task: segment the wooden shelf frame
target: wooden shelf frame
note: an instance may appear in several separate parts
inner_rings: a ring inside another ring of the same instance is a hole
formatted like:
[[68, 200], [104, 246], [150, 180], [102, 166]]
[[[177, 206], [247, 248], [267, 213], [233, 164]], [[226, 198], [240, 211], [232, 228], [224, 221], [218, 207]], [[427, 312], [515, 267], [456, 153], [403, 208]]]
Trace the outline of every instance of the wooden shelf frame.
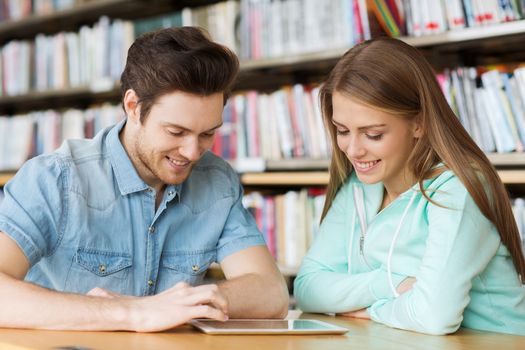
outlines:
[[[267, 161], [268, 171], [254, 172], [247, 172], [240, 175], [242, 184], [249, 187], [266, 186], [274, 187], [279, 186], [324, 186], [328, 184], [329, 176], [327, 171], [329, 160], [319, 159], [291, 159], [282, 161]], [[498, 173], [505, 184], [525, 184], [525, 152], [521, 153], [497, 154], [488, 154], [488, 157], [498, 169]], [[0, 172], [0, 188], [15, 175], [15, 171]], [[279, 168], [282, 171], [274, 171]]]
[[14, 175], [14, 173], [0, 173], [0, 187], [5, 185]]
[[324, 171], [304, 172], [293, 172], [273, 172], [251, 173], [246, 173], [241, 175], [241, 181], [244, 186], [324, 186], [328, 184], [329, 177], [328, 172]]
[[[241, 180], [244, 186], [256, 187], [259, 186], [324, 186], [328, 184], [329, 177], [328, 172], [279, 172], [275, 173], [271, 172], [265, 173], [249, 173], [241, 175]], [[509, 185], [521, 185], [525, 184], [525, 169], [520, 170], [498, 170], [498, 173], [503, 183]]]
[[[329, 176], [327, 171], [329, 164], [329, 160], [325, 159], [289, 159], [291, 160], [273, 161], [265, 161], [266, 168], [259, 172], [247, 172], [240, 175], [242, 184], [246, 186], [324, 186], [328, 184]], [[498, 168], [498, 172], [502, 180], [505, 184], [525, 184], [525, 152], [521, 153], [495, 154], [488, 154], [488, 157], [494, 165]], [[15, 171], [5, 171], [0, 173], [0, 186], [2, 186], [15, 175]]]
[[[289, 267], [283, 266], [278, 264], [278, 267], [282, 275], [286, 277], [292, 277], [297, 275], [299, 271], [299, 267]], [[219, 264], [217, 263], [212, 263], [209, 268], [208, 271], [215, 276], [219, 276], [222, 275], [222, 270]]]

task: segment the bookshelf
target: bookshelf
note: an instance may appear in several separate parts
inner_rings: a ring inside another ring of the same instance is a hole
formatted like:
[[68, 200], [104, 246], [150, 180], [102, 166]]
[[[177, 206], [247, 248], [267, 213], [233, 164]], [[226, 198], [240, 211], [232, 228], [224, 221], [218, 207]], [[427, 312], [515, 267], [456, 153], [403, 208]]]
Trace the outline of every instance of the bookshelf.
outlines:
[[[4, 45], [10, 39], [33, 39], [38, 33], [53, 34], [59, 31], [74, 31], [82, 25], [95, 23], [101, 15], [131, 20], [180, 10], [186, 6], [194, 7], [222, 2], [218, 0], [151, 0], [91, 0], [81, 2], [73, 8], [57, 11], [51, 14], [31, 16], [20, 20], [0, 22], [0, 45]], [[485, 56], [493, 61], [501, 57], [519, 59], [525, 56], [525, 51], [522, 47], [525, 40], [525, 19], [511, 22], [444, 32], [439, 34], [417, 37], [400, 37], [403, 41], [421, 49], [432, 63], [439, 67], [451, 66], [462, 60], [469, 64], [475, 64]], [[274, 57], [241, 61], [237, 90], [255, 89], [260, 90], [272, 90], [286, 84], [319, 82], [348, 48], [348, 46], [303, 53], [291, 53]], [[324, 187], [328, 182], [328, 171], [329, 161], [325, 159], [296, 159], [276, 161], [258, 159], [246, 165], [232, 163], [241, 173], [241, 182], [250, 191], [261, 189], [281, 193], [289, 189], [308, 187]], [[85, 107], [93, 103], [105, 101], [117, 102], [120, 96], [118, 82], [112, 84], [83, 86], [34, 92], [11, 96], [0, 96], [0, 115], [49, 108]], [[506, 154], [489, 154], [489, 158], [497, 168], [503, 182], [511, 187], [525, 190], [525, 153], [510, 153]], [[0, 188], [14, 175], [12, 171], [0, 173]], [[280, 266], [282, 273], [291, 276], [295, 275], [296, 270]]]
[[165, 0], [80, 0], [71, 8], [60, 9], [44, 14], [40, 14], [30, 15], [21, 19], [0, 21], [0, 44], [8, 40], [33, 38], [38, 33], [49, 34], [64, 30], [73, 30], [83, 24], [95, 22], [102, 15], [113, 17], [117, 16], [123, 19], [133, 19], [139, 17], [145, 17], [180, 9], [187, 6], [200, 6], [218, 2], [221, 0], [179, 0], [175, 1]]
[[[349, 47], [299, 54], [293, 54], [285, 56], [241, 61], [238, 89], [246, 89], [256, 87], [278, 86], [288, 83], [295, 78], [298, 73], [304, 76], [306, 71], [315, 78], [321, 78]], [[467, 28], [434, 35], [418, 37], [401, 37], [400, 39], [411, 45], [427, 51], [435, 49], [440, 50], [449, 49], [458, 50], [467, 47], [474, 49], [488, 45], [486, 39], [493, 39], [507, 44], [509, 40], [523, 42], [525, 38], [525, 20], [504, 23], [478, 28]], [[23, 102], [25, 110], [40, 108], [51, 105], [58, 101], [60, 106], [75, 105], [81, 100], [97, 101], [101, 100], [119, 101], [119, 88], [118, 84], [102, 87], [88, 86], [41, 92], [33, 92], [26, 94], [0, 97], [0, 110], [9, 110]], [[101, 14], [109, 15], [113, 14], [121, 16], [128, 12], [118, 12], [119, 5], [123, 3], [134, 8], [142, 7], [141, 1], [115, 0], [99, 0], [85, 3], [74, 9], [59, 11], [53, 14], [33, 17], [10, 23], [0, 23], [0, 44], [16, 32], [21, 38], [38, 33], [34, 27], [45, 26], [59, 19], [82, 16], [86, 22], [90, 17], [94, 21]], [[156, 0], [163, 6], [164, 11], [180, 8], [184, 2], [176, 6], [168, 7], [165, 2]], [[149, 13], [163, 13], [158, 9]], [[271, 83], [266, 82], [271, 78]]]

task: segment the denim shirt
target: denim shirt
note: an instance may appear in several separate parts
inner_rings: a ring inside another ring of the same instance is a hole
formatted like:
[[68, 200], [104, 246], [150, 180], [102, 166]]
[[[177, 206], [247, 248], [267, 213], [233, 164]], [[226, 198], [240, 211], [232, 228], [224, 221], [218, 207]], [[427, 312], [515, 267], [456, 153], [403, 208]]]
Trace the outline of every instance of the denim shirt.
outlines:
[[208, 151], [196, 165], [183, 184], [166, 186], [160, 206], [155, 210], [155, 190], [151, 188], [139, 177], [119, 139], [119, 133], [125, 123], [124, 120], [113, 127], [103, 130], [93, 140], [68, 140], [54, 153], [36, 157], [28, 161], [5, 187], [5, 197], [0, 206], [0, 229], [12, 238], [24, 252], [31, 266], [25, 280], [56, 290], [84, 293], [97, 286], [128, 295], [151, 295], [162, 291], [181, 281], [195, 285], [201, 283], [205, 272], [212, 262], [221, 261], [230, 254], [252, 246], [265, 244], [252, 216], [242, 205], [242, 189], [237, 175], [227, 163]]

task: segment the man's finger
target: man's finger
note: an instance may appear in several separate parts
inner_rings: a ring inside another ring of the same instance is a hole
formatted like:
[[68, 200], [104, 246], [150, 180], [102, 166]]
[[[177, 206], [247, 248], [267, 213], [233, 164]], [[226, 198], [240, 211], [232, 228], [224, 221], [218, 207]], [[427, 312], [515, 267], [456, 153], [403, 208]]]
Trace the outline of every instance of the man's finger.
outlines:
[[225, 297], [219, 292], [211, 290], [194, 290], [191, 294], [187, 295], [179, 301], [188, 306], [192, 306], [202, 304], [209, 304], [215, 308], [221, 310], [224, 314], [228, 314], [228, 303]]
[[209, 305], [198, 305], [190, 307], [189, 311], [189, 315], [191, 319], [200, 318], [205, 318], [214, 319], [220, 321], [224, 321], [228, 320], [228, 316], [221, 311]]

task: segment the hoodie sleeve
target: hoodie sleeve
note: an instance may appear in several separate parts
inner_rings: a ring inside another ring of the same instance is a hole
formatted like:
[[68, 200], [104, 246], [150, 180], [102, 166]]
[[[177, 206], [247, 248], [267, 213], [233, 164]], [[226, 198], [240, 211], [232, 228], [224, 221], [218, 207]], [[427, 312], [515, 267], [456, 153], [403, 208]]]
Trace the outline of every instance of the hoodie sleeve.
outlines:
[[[368, 307], [378, 300], [387, 299], [394, 297], [389, 287], [386, 266], [368, 272], [353, 274], [348, 274], [348, 258], [349, 242], [354, 212], [351, 186], [347, 185], [340, 190], [322, 224], [313, 244], [305, 258], [294, 283], [294, 294], [299, 308], [305, 312], [333, 312], [337, 313], [352, 311]], [[406, 276], [393, 274], [393, 280], [395, 285], [399, 284]]]
[[429, 203], [425, 214], [428, 220], [428, 236], [425, 250], [419, 271], [415, 277], [417, 281], [411, 289], [393, 300], [383, 299], [376, 302], [368, 309], [373, 320], [393, 327], [431, 334], [446, 334], [454, 332], [459, 328], [463, 319], [463, 312], [470, 301], [469, 295], [473, 279], [482, 272], [496, 253], [500, 243], [500, 238], [492, 223], [483, 215], [470, 195], [459, 179], [453, 177], [434, 192], [433, 200], [444, 207]]

